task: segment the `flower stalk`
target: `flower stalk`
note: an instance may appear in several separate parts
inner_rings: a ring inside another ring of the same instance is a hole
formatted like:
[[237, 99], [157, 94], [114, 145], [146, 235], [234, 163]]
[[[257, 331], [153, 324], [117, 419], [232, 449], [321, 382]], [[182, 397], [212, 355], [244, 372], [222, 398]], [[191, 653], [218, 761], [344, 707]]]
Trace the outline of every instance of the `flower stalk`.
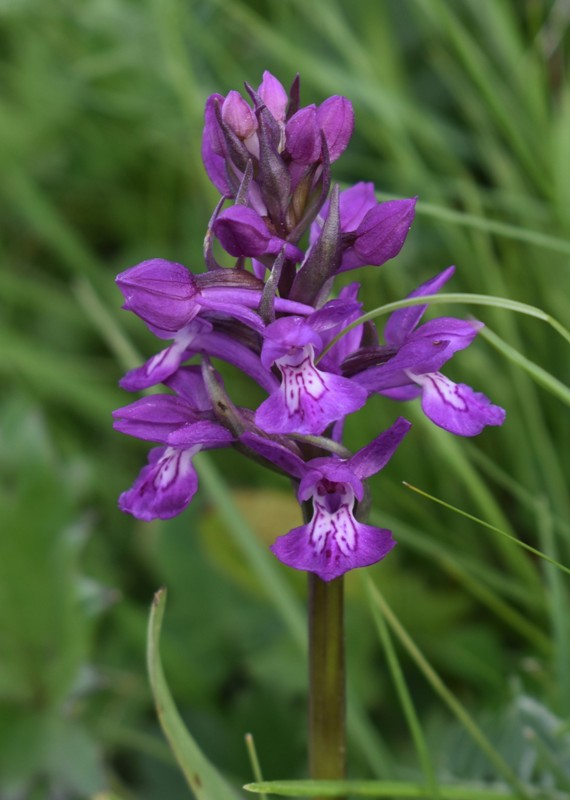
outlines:
[[308, 573], [309, 661], [309, 772], [312, 779], [334, 779], [341, 780], [346, 777], [346, 708], [344, 622], [344, 576], [325, 582], [313, 573]]

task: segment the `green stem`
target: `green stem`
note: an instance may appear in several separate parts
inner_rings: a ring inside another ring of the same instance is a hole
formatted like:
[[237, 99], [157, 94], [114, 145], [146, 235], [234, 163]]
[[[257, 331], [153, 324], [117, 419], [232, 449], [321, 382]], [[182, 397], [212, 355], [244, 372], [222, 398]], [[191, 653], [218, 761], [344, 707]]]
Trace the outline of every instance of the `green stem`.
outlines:
[[343, 577], [338, 578], [330, 582], [326, 582], [309, 572], [308, 581], [309, 648], [309, 768], [311, 779], [344, 779], [346, 775], [345, 672], [343, 606]]

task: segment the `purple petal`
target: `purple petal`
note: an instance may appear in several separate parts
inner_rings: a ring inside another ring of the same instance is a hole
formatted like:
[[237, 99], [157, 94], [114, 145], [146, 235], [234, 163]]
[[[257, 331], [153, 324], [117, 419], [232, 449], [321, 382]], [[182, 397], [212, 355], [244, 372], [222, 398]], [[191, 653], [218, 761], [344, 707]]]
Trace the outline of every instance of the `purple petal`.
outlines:
[[230, 335], [215, 332], [196, 339], [196, 344], [200, 352], [222, 359], [232, 364], [249, 376], [268, 392], [274, 391], [279, 384], [271, 370], [263, 365], [258, 355], [235, 339]]
[[379, 393], [383, 396], [393, 400], [402, 402], [414, 399], [420, 396], [422, 391], [420, 386], [413, 385], [398, 387], [390, 389], [380, 390]]
[[[362, 304], [356, 300], [359, 284], [354, 283], [342, 289], [337, 299], [328, 302], [320, 309], [308, 318], [308, 322], [321, 336], [323, 348], [339, 333], [362, 314]], [[359, 348], [362, 339], [363, 327], [358, 326], [344, 335], [323, 358], [320, 362], [320, 367], [330, 372], [340, 373], [340, 366], [347, 357]]]
[[297, 495], [299, 501], [302, 502], [316, 496], [315, 502], [323, 502], [323, 495], [326, 499], [325, 505], [330, 509], [331, 501], [335, 511], [341, 502], [339, 492], [344, 493], [349, 486], [355, 498], [360, 502], [364, 496], [364, 486], [361, 479], [357, 476], [347, 460], [342, 459], [334, 455], [309, 460], [305, 465], [305, 472], [299, 484]]
[[435, 373], [414, 377], [422, 388], [422, 408], [425, 414], [437, 425], [455, 434], [463, 436], [476, 436], [488, 425], [501, 425], [504, 421], [506, 415], [504, 409], [494, 405], [490, 401], [484, 394], [476, 392], [470, 387], [463, 384], [455, 384], [440, 373]]
[[286, 148], [292, 159], [297, 163], [303, 165], [312, 164], [319, 159], [321, 152], [321, 136], [317, 118], [316, 106], [312, 105], [301, 109], [291, 117], [286, 126]]
[[411, 427], [411, 423], [400, 416], [392, 426], [381, 434], [374, 440], [351, 457], [348, 463], [359, 478], [365, 479], [378, 472], [386, 465]]
[[271, 234], [262, 218], [253, 209], [240, 205], [234, 205], [221, 213], [214, 222], [213, 231], [226, 251], [231, 255], [236, 257], [247, 256], [260, 256], [266, 253], [267, 245], [271, 238]]
[[[439, 342], [446, 341], [447, 345], [445, 351], [445, 361], [441, 362], [440, 366], [457, 352], [468, 347], [484, 325], [480, 322], [475, 320], [460, 320], [456, 318], [440, 317], [424, 323], [411, 334], [405, 347], [410, 343], [415, 342], [428, 341], [435, 345]], [[422, 372], [435, 371], [432, 366], [431, 370], [422, 370]]]
[[160, 442], [166, 444], [169, 435], [183, 425], [196, 422], [197, 418], [196, 412], [183, 400], [172, 395], [163, 394], [140, 399], [129, 405], [118, 409], [113, 412], [114, 423], [113, 427], [117, 430], [129, 435], [145, 440]]
[[202, 420], [188, 423], [169, 434], [168, 439], [168, 443], [175, 446], [189, 448], [200, 445], [200, 449], [213, 449], [227, 446], [233, 442], [234, 438], [230, 431], [218, 423], [206, 420]]
[[279, 122], [284, 122], [285, 118], [288, 101], [288, 96], [282, 84], [268, 71], [264, 71], [262, 81], [257, 92], [275, 119]]
[[330, 581], [355, 568], [370, 566], [384, 558], [396, 544], [392, 537], [391, 531], [374, 527], [360, 523], [353, 517], [351, 510], [345, 507], [341, 509], [333, 516], [318, 509], [310, 523], [294, 529], [284, 536], [279, 537], [270, 549], [281, 562], [296, 569], [316, 573], [323, 581]]
[[368, 212], [356, 230], [356, 238], [352, 247], [344, 256], [339, 272], [368, 264], [377, 266], [381, 265], [398, 254], [404, 243], [414, 218], [416, 200], [412, 199], [391, 201], [379, 204]]
[[364, 218], [367, 213], [378, 205], [376, 198], [374, 184], [370, 182], [360, 182], [340, 193], [340, 206], [341, 226], [342, 232], [350, 232], [356, 230]]
[[226, 170], [225, 144], [216, 115], [215, 108], [216, 103], [222, 104], [224, 100], [223, 96], [216, 94], [207, 98], [205, 109], [205, 122], [202, 140], [202, 159], [209, 178], [223, 196], [232, 197], [233, 193], [228, 182]]
[[203, 379], [201, 366], [186, 366], [179, 369], [167, 380], [167, 385], [172, 389], [196, 411], [211, 411], [212, 404]]
[[[397, 310], [390, 315], [384, 329], [384, 336], [387, 343], [394, 346], [400, 346], [412, 332], [427, 309], [427, 305], [419, 305]], [[436, 294], [453, 275], [456, 267], [451, 266], [424, 283], [414, 291], [408, 295], [409, 298]]]
[[234, 90], [230, 90], [221, 107], [222, 119], [240, 139], [247, 139], [256, 131], [258, 126], [256, 117], [252, 109], [239, 93]]
[[381, 392], [385, 390], [408, 385], [413, 382], [408, 373], [423, 374], [438, 370], [447, 359], [446, 354], [448, 342], [444, 340], [437, 340], [421, 338], [417, 340], [413, 338], [402, 347], [398, 353], [383, 364], [363, 370], [353, 376], [353, 380], [372, 392]]
[[119, 383], [122, 388], [131, 391], [140, 391], [165, 381], [177, 371], [181, 364], [187, 356], [187, 351], [196, 336], [206, 327], [212, 331], [212, 326], [202, 320], [192, 320], [194, 321], [177, 333], [173, 344], [150, 359], [143, 365], [128, 372]]
[[290, 449], [275, 441], [252, 432], [246, 432], [240, 438], [240, 442], [282, 470], [288, 473], [295, 478], [299, 478], [304, 474], [305, 464], [301, 458], [293, 453]]
[[303, 259], [303, 253], [299, 249], [282, 239], [272, 235], [263, 219], [254, 209], [240, 205], [234, 205], [221, 213], [214, 222], [213, 231], [227, 252], [236, 257], [257, 257], [268, 253], [275, 254], [284, 248], [288, 258], [299, 261]]
[[189, 503], [196, 492], [198, 485], [198, 479], [191, 459], [199, 447], [180, 450], [169, 448], [156, 448], [150, 451], [147, 466], [143, 468], [131, 489], [121, 494], [119, 501], [119, 509], [147, 522], [154, 519], [167, 519], [180, 514]]
[[[342, 233], [354, 232], [363, 219], [367, 212], [378, 205], [373, 183], [360, 182], [340, 193], [339, 200], [340, 224]], [[324, 221], [328, 212], [329, 202], [328, 199], [321, 209], [317, 218], [311, 226], [310, 233], [310, 242], [311, 246], [317, 240]]]
[[322, 349], [322, 340], [318, 333], [302, 318], [297, 316], [283, 317], [268, 325], [264, 333], [264, 340], [261, 357], [261, 361], [266, 368], [270, 368], [277, 360], [285, 355], [293, 348], [300, 348], [310, 344], [318, 350]]
[[132, 311], [144, 321], [160, 338], [170, 338], [188, 323], [198, 311], [196, 296], [198, 292], [196, 282], [190, 273], [183, 265], [161, 259], [153, 259], [141, 263], [119, 274], [115, 280], [125, 298], [124, 309]]
[[362, 407], [367, 400], [367, 391], [349, 379], [336, 375], [319, 371], [312, 362], [312, 358], [308, 357], [294, 364], [277, 363], [283, 376], [281, 387], [261, 404], [255, 415], [255, 423], [267, 433], [291, 433], [320, 435], [332, 423]]
[[317, 121], [324, 134], [327, 144], [330, 162], [337, 160], [346, 148], [353, 132], [354, 124], [354, 114], [351, 102], [347, 98], [340, 96], [332, 96], [324, 101], [317, 109]]

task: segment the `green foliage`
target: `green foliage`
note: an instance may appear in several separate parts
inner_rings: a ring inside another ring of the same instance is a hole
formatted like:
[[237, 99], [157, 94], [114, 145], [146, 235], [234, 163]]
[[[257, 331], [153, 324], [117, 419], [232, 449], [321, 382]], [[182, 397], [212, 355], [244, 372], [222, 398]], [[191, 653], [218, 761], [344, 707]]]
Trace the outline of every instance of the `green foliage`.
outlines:
[[[288, 0], [90, 0], [80, 3], [1, 0], [0, 5], [0, 146], [2, 214], [0, 233], [0, 795], [11, 798], [83, 798], [104, 790], [125, 800], [177, 800], [189, 794], [158, 732], [143, 666], [148, 603], [160, 584], [169, 586], [169, 608], [162, 636], [162, 658], [180, 713], [209, 759], [238, 787], [251, 776], [242, 736], [252, 729], [266, 777], [304, 776], [303, 578], [282, 568], [267, 551], [269, 528], [251, 515], [242, 517], [227, 488], [249, 488], [277, 536], [286, 522], [262, 493], [264, 488], [286, 493], [290, 487], [229, 453], [201, 462], [202, 496], [186, 515], [167, 524], [140, 525], [117, 512], [116, 495], [129, 485], [145, 457], [145, 447], [111, 432], [110, 411], [130, 400], [115, 386], [122, 371], [157, 347], [143, 326], [120, 311], [113, 275], [142, 259], [160, 255], [200, 269], [203, 230], [216, 199], [199, 162], [202, 109], [206, 95], [258, 80], [266, 67], [288, 83], [300, 71], [304, 102], [345, 93], [356, 105], [357, 134], [334, 174], [344, 183], [371, 179], [385, 195], [421, 196], [410, 240], [395, 263], [361, 272], [367, 311], [392, 303], [452, 261], [458, 267], [451, 292], [506, 298], [495, 307], [448, 304], [436, 312], [479, 315], [489, 330], [453, 367], [454, 377], [483, 390], [508, 411], [507, 424], [472, 441], [456, 441], [406, 406], [415, 430], [386, 472], [372, 480], [376, 522], [392, 528], [400, 545], [385, 563], [369, 571], [393, 612], [447, 687], [529, 791], [568, 792], [566, 724], [570, 713], [568, 582], [563, 572], [475, 522], [409, 491], [402, 480], [568, 566], [570, 550], [568, 344], [544, 319], [568, 323], [569, 308], [570, 90], [567, 79], [569, 22], [560, 2], [540, 0], [492, 2]], [[352, 775], [399, 782], [385, 792], [421, 791], [420, 762], [384, 661], [362, 586], [348, 580]], [[496, 778], [488, 758], [466, 739], [411, 660], [394, 640], [402, 677], [424, 733], [442, 797], [460, 797], [469, 781]], [[374, 403], [346, 425], [349, 442], [356, 450], [401, 410]], [[233, 374], [226, 387], [244, 403], [260, 394]], [[472, 797], [508, 797], [510, 789], [476, 785]], [[539, 320], [509, 311], [519, 303], [538, 309]]]

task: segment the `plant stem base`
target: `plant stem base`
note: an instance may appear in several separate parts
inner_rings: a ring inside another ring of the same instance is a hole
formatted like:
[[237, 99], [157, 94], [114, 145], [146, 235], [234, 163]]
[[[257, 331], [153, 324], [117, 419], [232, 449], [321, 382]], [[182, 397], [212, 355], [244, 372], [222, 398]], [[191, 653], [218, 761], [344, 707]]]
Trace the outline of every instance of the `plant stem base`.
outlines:
[[309, 768], [311, 779], [344, 779], [346, 775], [346, 723], [344, 629], [344, 585], [342, 577], [330, 582], [323, 581], [314, 574], [309, 573], [308, 582], [309, 650]]

